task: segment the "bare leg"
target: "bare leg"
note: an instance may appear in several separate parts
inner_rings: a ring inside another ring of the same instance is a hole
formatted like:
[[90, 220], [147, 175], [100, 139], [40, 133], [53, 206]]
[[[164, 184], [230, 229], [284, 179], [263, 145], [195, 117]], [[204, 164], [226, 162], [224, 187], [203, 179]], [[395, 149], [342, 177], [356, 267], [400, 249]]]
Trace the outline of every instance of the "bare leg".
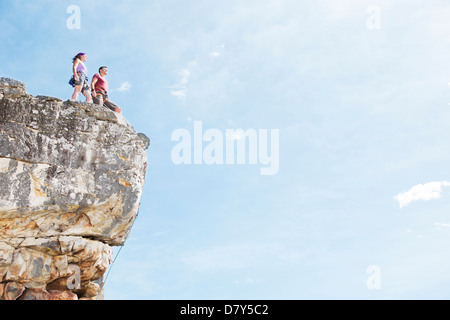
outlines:
[[78, 98], [78, 96], [81, 92], [82, 86], [80, 85], [76, 85], [75, 88], [74, 92], [72, 96], [73, 101], [74, 100], [77, 100]]
[[90, 90], [86, 89], [83, 91], [83, 95], [87, 98], [86, 99], [87, 102], [91, 102], [92, 100], [91, 94]]

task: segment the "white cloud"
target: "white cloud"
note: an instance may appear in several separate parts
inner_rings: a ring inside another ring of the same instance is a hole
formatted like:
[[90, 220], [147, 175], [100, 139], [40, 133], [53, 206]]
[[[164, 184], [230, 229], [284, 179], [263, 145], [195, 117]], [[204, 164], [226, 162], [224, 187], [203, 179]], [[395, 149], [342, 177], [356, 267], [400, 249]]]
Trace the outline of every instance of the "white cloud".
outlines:
[[122, 83], [119, 88], [113, 90], [111, 91], [125, 92], [129, 92], [131, 87], [131, 84], [127, 81], [126, 81]]
[[259, 279], [246, 278], [243, 280], [235, 280], [233, 283], [237, 285], [244, 284], [250, 284], [263, 282], [263, 281]]
[[435, 225], [439, 227], [450, 227], [450, 224], [448, 223], [440, 223], [436, 222]]
[[393, 198], [397, 200], [401, 208], [409, 204], [414, 201], [420, 200], [424, 200], [426, 201], [434, 199], [438, 199], [441, 197], [442, 187], [445, 186], [450, 186], [450, 182], [444, 181], [439, 182], [431, 182], [423, 184], [419, 184], [413, 187], [409, 190], [405, 192], [400, 193]]
[[179, 72], [180, 78], [179, 85], [186, 85], [188, 83], [189, 77], [191, 73], [191, 71], [187, 68], [188, 69], [183, 69]]
[[215, 47], [214, 51], [210, 53], [210, 56], [213, 57], [218, 57], [222, 55], [222, 52], [224, 48], [224, 44], [220, 44]]
[[178, 90], [171, 90], [171, 95], [174, 96], [183, 102], [185, 101], [187, 94], [187, 90], [186, 88], [182, 88]]
[[187, 96], [188, 89], [187, 87], [191, 73], [191, 69], [196, 65], [196, 61], [192, 61], [188, 63], [187, 67], [179, 71], [178, 76], [179, 74], [179, 79], [178, 83], [171, 87], [173, 90], [172, 89], [170, 93], [173, 97], [174, 96], [180, 100], [184, 103]]

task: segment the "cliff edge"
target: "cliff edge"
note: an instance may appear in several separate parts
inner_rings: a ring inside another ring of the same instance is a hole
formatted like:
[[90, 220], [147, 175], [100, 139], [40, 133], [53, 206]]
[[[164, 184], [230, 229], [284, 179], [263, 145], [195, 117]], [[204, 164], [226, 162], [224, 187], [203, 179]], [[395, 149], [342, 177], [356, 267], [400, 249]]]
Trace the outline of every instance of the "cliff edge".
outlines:
[[65, 101], [52, 97], [27, 95], [24, 83], [12, 79], [0, 78], [0, 299], [12, 300], [21, 299], [58, 300], [97, 299], [102, 297], [102, 277], [111, 263], [112, 253], [111, 246], [118, 246], [123, 244], [138, 212], [146, 172], [148, 139], [137, 132], [121, 115], [94, 104]]

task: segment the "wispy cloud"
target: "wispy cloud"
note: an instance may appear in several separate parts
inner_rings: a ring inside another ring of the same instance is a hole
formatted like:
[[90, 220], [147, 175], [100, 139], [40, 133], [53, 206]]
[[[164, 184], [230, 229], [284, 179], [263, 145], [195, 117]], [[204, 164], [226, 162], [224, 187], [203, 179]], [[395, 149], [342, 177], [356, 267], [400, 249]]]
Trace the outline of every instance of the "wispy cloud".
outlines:
[[415, 201], [422, 200], [426, 201], [434, 199], [438, 199], [441, 197], [442, 187], [446, 186], [450, 186], [450, 182], [444, 181], [438, 182], [429, 182], [424, 184], [420, 184], [416, 185], [407, 191], [398, 194], [394, 198], [399, 204], [401, 208]]
[[435, 226], [442, 227], [450, 227], [450, 223], [440, 223], [436, 222], [435, 225]]
[[[189, 83], [192, 82], [192, 77], [195, 71], [198, 80], [199, 68], [206, 69], [205, 65], [208, 61], [207, 57], [204, 53], [194, 61], [188, 62], [185, 67], [178, 71], [178, 82], [169, 88], [171, 89], [170, 94], [180, 100], [184, 104], [186, 101], [189, 89]], [[225, 44], [220, 44], [215, 46], [212, 50], [209, 50], [209, 58], [215, 59], [223, 55]], [[195, 85], [199, 85], [198, 81], [196, 81]]]
[[186, 99], [188, 90], [188, 87], [187, 87], [191, 73], [192, 68], [196, 65], [196, 61], [192, 61], [188, 63], [186, 67], [180, 70], [178, 74], [179, 78], [178, 83], [172, 86], [170, 94], [174, 96], [184, 103]]
[[122, 83], [119, 88], [118, 88], [113, 91], [124, 92], [129, 92], [131, 87], [131, 84], [127, 81], [126, 81]]
[[222, 55], [224, 48], [224, 44], [220, 44], [215, 47], [214, 52], [213, 50], [210, 54], [211, 57], [218, 57]]

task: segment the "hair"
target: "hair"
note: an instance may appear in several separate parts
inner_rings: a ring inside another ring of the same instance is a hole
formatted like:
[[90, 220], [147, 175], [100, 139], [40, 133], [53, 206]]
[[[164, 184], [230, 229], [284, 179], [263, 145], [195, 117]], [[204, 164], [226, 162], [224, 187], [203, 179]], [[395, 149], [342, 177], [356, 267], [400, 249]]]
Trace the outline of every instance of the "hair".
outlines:
[[82, 52], [79, 53], [74, 57], [72, 62], [75, 62], [76, 59], [80, 59], [81, 57], [82, 56], [86, 54], [84, 53], [80, 53]]
[[108, 67], [106, 66], [101, 66], [98, 70], [99, 73], [101, 69], [106, 68]]

